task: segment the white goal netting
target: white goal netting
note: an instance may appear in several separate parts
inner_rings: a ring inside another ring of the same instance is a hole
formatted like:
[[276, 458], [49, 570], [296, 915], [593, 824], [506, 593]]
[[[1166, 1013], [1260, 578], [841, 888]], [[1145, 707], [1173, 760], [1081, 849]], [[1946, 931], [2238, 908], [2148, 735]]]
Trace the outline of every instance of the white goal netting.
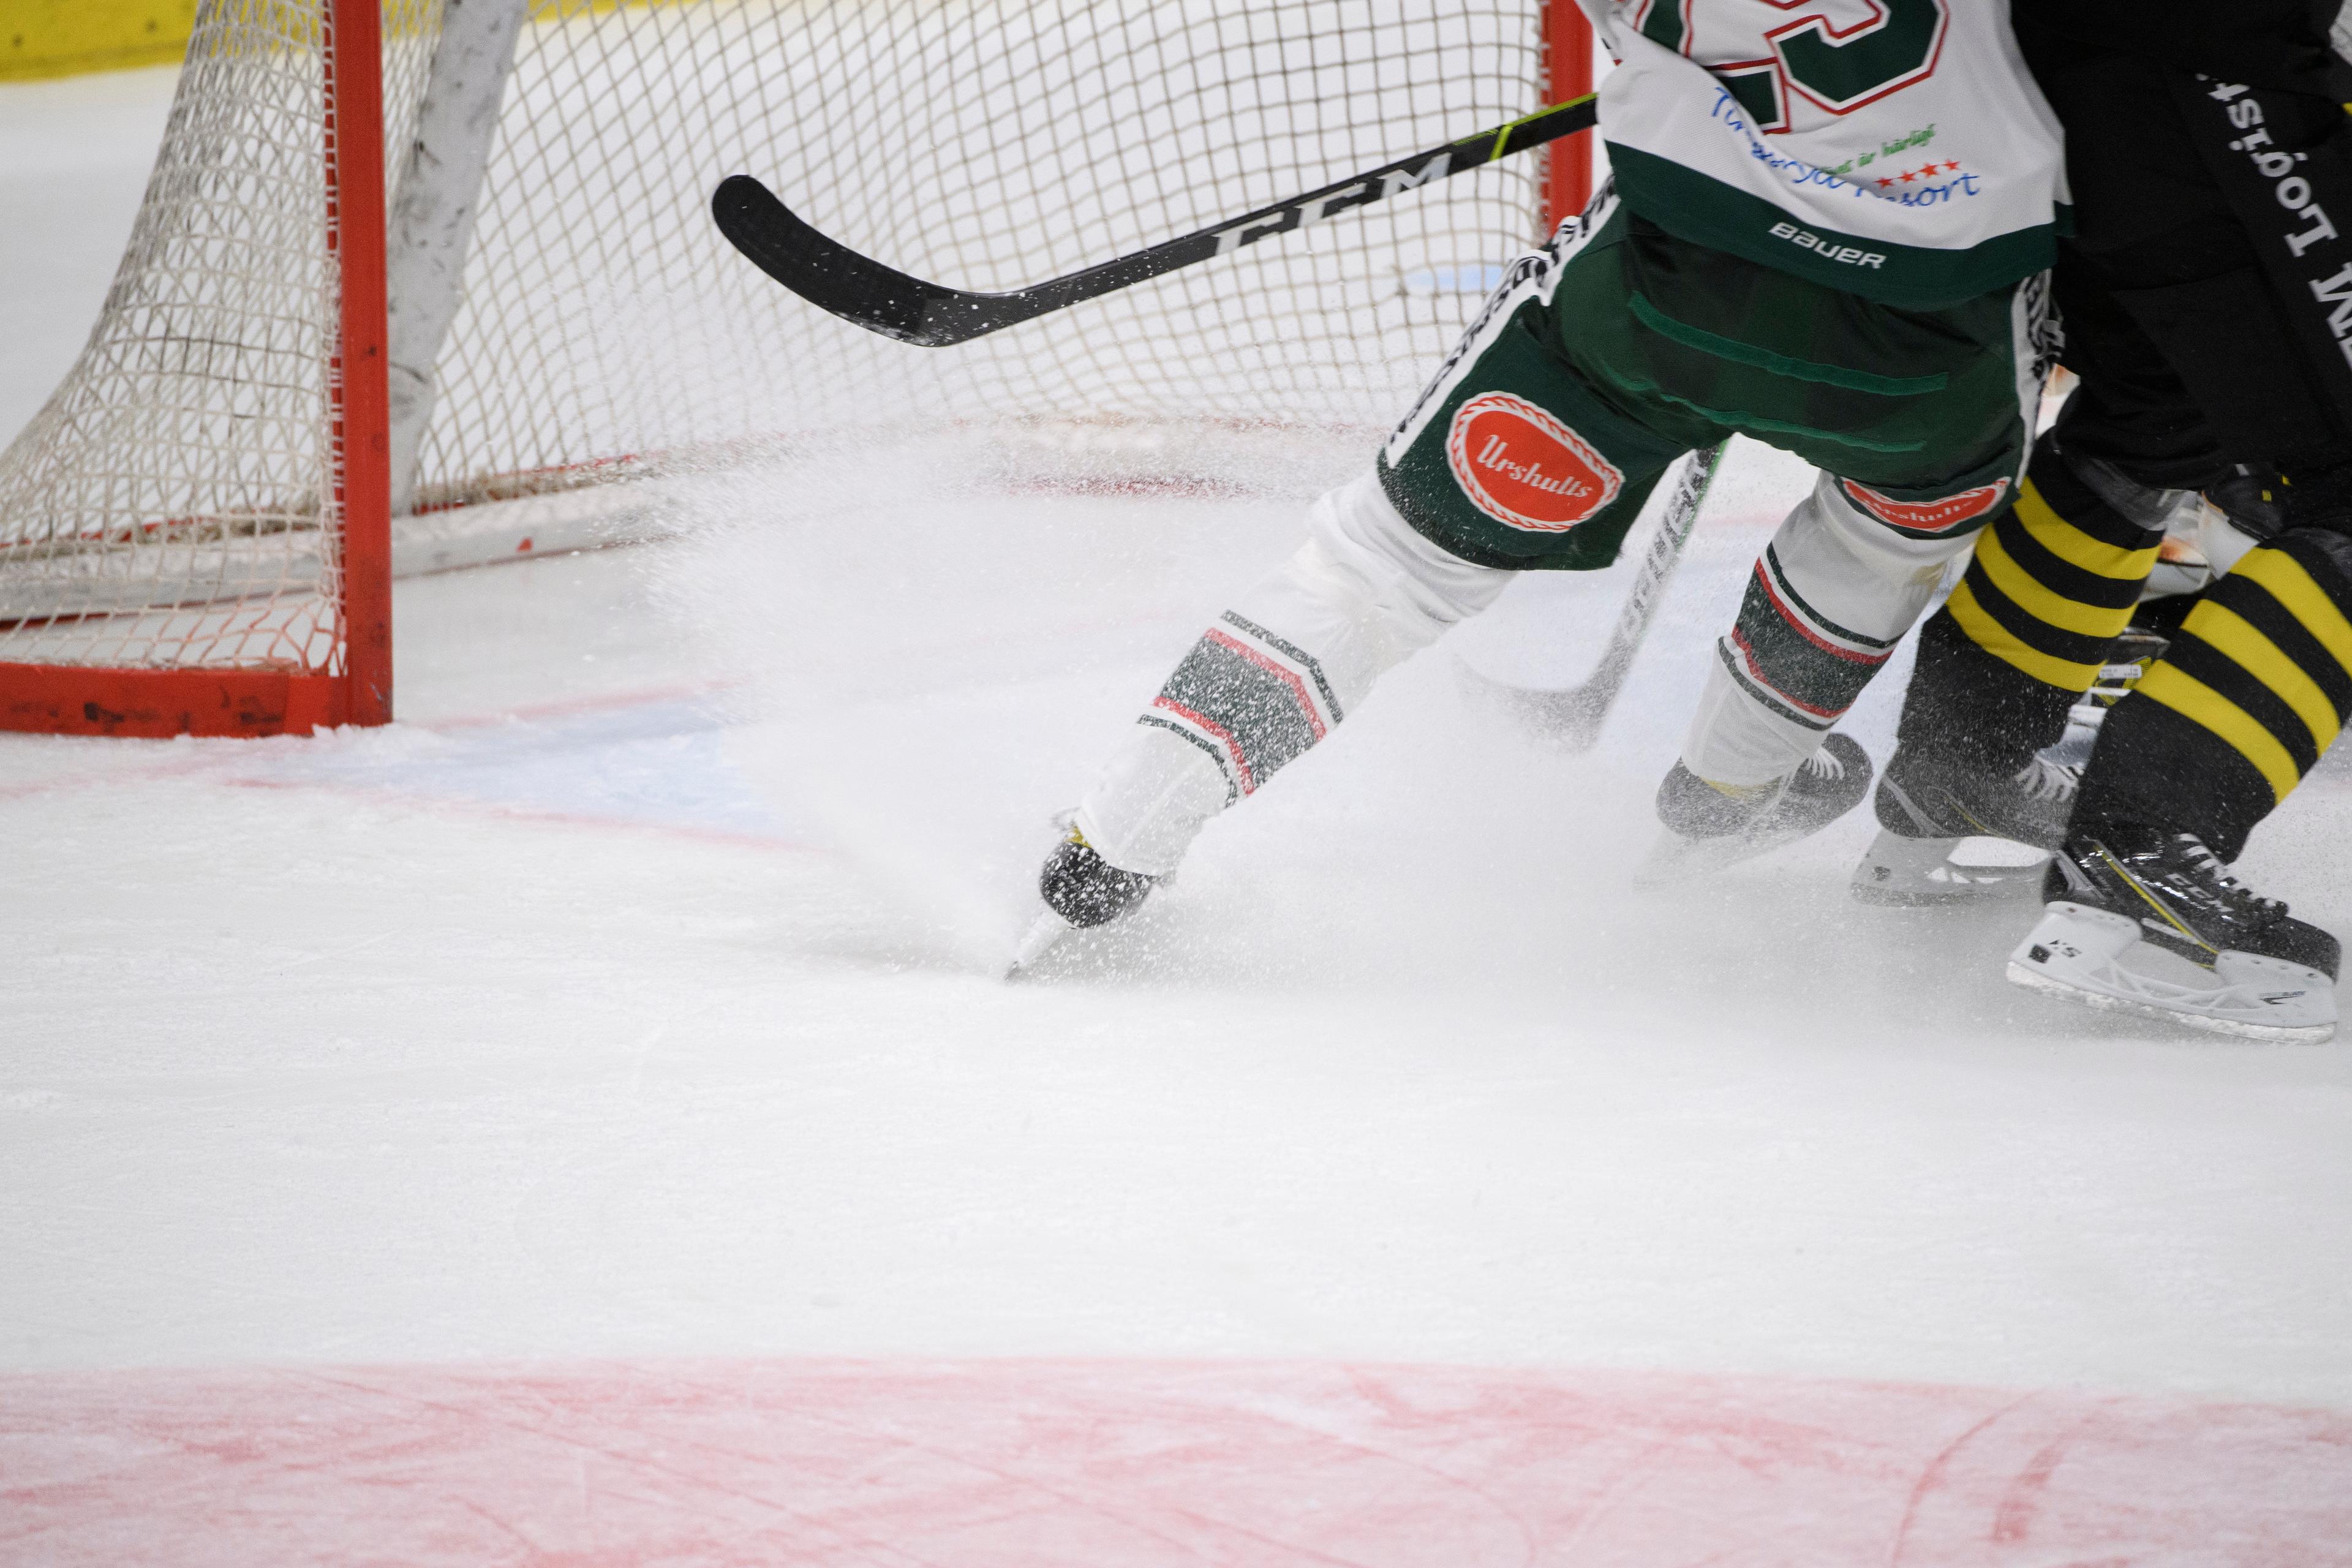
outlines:
[[[438, 354], [413, 490], [420, 512], [627, 478], [782, 440], [982, 420], [1377, 426], [1392, 417], [1475, 307], [1489, 277], [1539, 230], [1539, 157], [1501, 165], [970, 344], [926, 351], [876, 338], [792, 298], [729, 248], [708, 219], [708, 193], [728, 173], [752, 172], [821, 229], [904, 270], [970, 289], [1022, 285], [1152, 243], [1533, 110], [1543, 99], [1541, 0], [677, 0], [654, 4], [540, 0], [521, 28], [489, 152], [457, 312]], [[329, 668], [334, 657], [335, 524], [325, 494], [325, 374], [338, 296], [325, 251], [319, 0], [206, 0], [138, 229], [81, 363], [0, 461], [0, 662]], [[390, 0], [383, 7], [387, 184], [397, 186], [442, 21], [441, 0]]]
[[[319, 6], [250, 0], [206, 0], [197, 20], [163, 140], [128, 247], [80, 359], [42, 410], [0, 457], [0, 661], [133, 668], [258, 667], [331, 671], [340, 657], [333, 521], [320, 504], [331, 489], [326, 378], [339, 299], [326, 245], [325, 76]], [[407, 137], [397, 106], [416, 101], [429, 49], [425, 0], [386, 5], [383, 64], [388, 146]]]

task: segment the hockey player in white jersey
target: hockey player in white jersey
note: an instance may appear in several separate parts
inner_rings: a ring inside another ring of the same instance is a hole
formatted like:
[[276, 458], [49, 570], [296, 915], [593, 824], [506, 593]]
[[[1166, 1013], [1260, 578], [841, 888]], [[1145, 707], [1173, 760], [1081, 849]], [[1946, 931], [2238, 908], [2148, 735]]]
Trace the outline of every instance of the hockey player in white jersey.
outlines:
[[1365, 473], [1315, 503], [1305, 544], [1281, 569], [1235, 597], [1173, 671], [1079, 805], [1039, 881], [1046, 907], [1016, 964], [1066, 931], [1118, 918], [1171, 870], [1205, 821], [1254, 792], [1353, 711], [1382, 673], [1493, 602], [1517, 571], [1605, 568], [1657, 480], [1682, 455], [1743, 433], [1802, 456], [1823, 471], [1762, 555], [1658, 806], [1679, 840], [1759, 848], [1824, 825], [1868, 792], [1869, 758], [1832, 728], [1928, 601], [1947, 563], [2008, 505], [2023, 468], [2045, 364], [2040, 288], [2065, 190], [2055, 124], [2017, 57], [2003, 7], [1940, 1], [1583, 0], [1619, 65], [1601, 91], [1600, 121], [1615, 177], [1592, 207], [1521, 259]]

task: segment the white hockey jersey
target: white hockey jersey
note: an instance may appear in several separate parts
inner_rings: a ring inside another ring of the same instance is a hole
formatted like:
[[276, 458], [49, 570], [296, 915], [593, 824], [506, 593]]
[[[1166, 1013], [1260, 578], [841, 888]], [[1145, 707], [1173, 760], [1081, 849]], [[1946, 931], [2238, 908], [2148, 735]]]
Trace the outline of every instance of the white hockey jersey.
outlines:
[[2005, 0], [1580, 0], [1618, 64], [1600, 88], [1600, 123], [1621, 195], [1631, 209], [1680, 237], [1886, 303], [1917, 308], [1946, 304], [2005, 285], [2050, 265], [2066, 200], [2060, 127], [2025, 68], [2009, 27]]

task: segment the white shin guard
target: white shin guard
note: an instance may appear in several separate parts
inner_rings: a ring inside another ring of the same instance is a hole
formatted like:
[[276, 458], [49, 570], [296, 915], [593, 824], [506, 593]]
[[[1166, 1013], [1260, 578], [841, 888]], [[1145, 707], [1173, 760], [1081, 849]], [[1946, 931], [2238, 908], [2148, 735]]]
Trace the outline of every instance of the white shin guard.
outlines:
[[1306, 542], [1282, 566], [1241, 595], [1180, 665], [1087, 792], [1076, 811], [1076, 825], [1098, 855], [1121, 868], [1156, 876], [1171, 871], [1206, 821], [1257, 787], [1352, 711], [1381, 675], [1493, 602], [1516, 574], [1464, 562], [1413, 531], [1388, 500], [1375, 474], [1368, 472], [1313, 504]]
[[1924, 538], [1903, 532], [1856, 507], [1833, 476], [1822, 474], [1811, 493], [1782, 521], [1758, 563], [1732, 632], [1722, 640], [1682, 752], [1683, 764], [1703, 780], [1738, 786], [1759, 785], [1787, 775], [1811, 755], [1934, 597], [1948, 563], [1973, 547], [1974, 530]]

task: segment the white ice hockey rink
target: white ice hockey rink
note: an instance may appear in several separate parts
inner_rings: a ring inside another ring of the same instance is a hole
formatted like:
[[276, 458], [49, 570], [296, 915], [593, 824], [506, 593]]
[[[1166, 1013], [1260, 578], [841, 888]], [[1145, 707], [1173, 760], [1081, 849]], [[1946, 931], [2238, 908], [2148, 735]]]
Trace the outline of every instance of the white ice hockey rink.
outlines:
[[[1206, 834], [1179, 880], [1124, 929], [1065, 949], [1029, 984], [995, 981], [1051, 823], [1228, 589], [1293, 548], [1307, 498], [1361, 454], [1317, 445], [1223, 480], [1118, 489], [1052, 483], [981, 435], [951, 433], [679, 487], [672, 542], [404, 581], [396, 591], [398, 724], [296, 741], [148, 742], [0, 735], [0, 1563], [1248, 1565], [2244, 1565], [2352, 1564], [2352, 1047], [2248, 1047], [2066, 1009], [2007, 986], [2000, 967], [2032, 911], [1877, 911], [1845, 895], [1868, 815], [1696, 891], [1634, 889], [1654, 788], [1757, 549], [1807, 477], [1769, 450], [1738, 447], [1600, 751], [1560, 756], [1463, 698], [1456, 658], [1523, 679], [1569, 677], [1624, 589], [1624, 573], [1521, 584], [1495, 616], [1396, 675], [1342, 731]], [[0, 428], [31, 416], [94, 319], [163, 121], [171, 71], [0, 89]], [[2256, 838], [2249, 877], [2326, 926], [2352, 932], [2352, 765], [2326, 768]], [[1852, 726], [1883, 760], [1905, 671], [1898, 662]]]

